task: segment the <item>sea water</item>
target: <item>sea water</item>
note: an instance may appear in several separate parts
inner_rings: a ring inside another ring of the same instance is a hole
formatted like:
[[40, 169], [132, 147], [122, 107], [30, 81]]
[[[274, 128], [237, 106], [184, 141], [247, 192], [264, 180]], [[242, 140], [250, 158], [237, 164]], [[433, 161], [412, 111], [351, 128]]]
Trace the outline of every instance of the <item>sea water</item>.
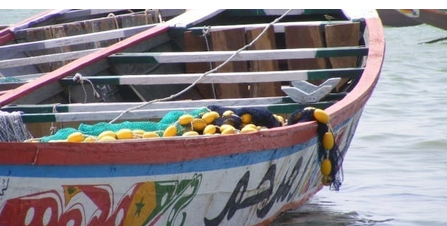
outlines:
[[338, 192], [324, 188], [299, 209], [283, 216], [274, 225], [289, 226], [314, 225], [363, 225], [406, 226], [447, 226], [447, 41], [439, 41], [430, 44], [426, 43], [436, 39], [447, 38], [447, 31], [425, 25], [410, 27], [385, 27], [386, 47], [385, 59], [380, 79], [376, 88], [364, 111], [355, 135], [343, 164], [344, 180], [342, 187]]
[[[326, 187], [312, 198], [303, 206], [283, 216], [271, 225], [291, 226], [314, 225], [373, 225], [396, 226], [447, 226], [447, 48], [447, 41], [440, 41], [429, 44], [425, 42], [437, 39], [447, 37], [447, 32], [427, 25], [418, 26], [397, 28], [389, 27], [384, 28], [386, 40], [386, 55], [380, 79], [376, 88], [364, 111], [352, 143], [343, 163], [344, 181], [340, 191], [331, 191]], [[43, 10], [8, 10], [0, 9], [0, 25], [11, 24]]]

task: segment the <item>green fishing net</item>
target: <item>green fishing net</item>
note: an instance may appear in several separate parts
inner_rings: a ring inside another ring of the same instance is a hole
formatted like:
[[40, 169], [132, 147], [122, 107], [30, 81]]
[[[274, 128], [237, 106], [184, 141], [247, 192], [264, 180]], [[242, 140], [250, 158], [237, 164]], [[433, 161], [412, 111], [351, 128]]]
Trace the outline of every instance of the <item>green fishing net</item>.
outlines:
[[[129, 129], [134, 130], [138, 129], [146, 131], [153, 131], [162, 133], [168, 126], [175, 124], [179, 117], [185, 114], [189, 114], [195, 117], [198, 117], [203, 114], [210, 111], [207, 107], [191, 110], [190, 112], [182, 111], [171, 111], [164, 115], [162, 119], [158, 122], [148, 121], [135, 121], [137, 122], [126, 121], [119, 123], [110, 123], [102, 122], [92, 125], [81, 123], [77, 129], [73, 128], [65, 128], [58, 130], [55, 134], [48, 136], [42, 137], [39, 142], [47, 142], [57, 140], [65, 140], [71, 134], [78, 131], [84, 134], [84, 135], [97, 136], [104, 131], [112, 131], [116, 132], [122, 129]], [[177, 133], [180, 134], [184, 132], [187, 128], [180, 125], [176, 123], [177, 129]]]

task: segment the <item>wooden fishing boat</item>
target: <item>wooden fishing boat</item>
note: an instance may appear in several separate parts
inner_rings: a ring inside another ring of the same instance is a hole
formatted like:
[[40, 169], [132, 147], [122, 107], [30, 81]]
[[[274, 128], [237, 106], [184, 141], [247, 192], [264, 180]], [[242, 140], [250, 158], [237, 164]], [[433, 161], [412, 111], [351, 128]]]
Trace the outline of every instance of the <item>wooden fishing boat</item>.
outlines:
[[[0, 196], [0, 225], [268, 225], [285, 211], [297, 208], [325, 186], [329, 189], [339, 190], [343, 179], [342, 164], [364, 108], [378, 80], [384, 57], [385, 42], [381, 23], [376, 11], [332, 10], [296, 10], [156, 10], [151, 22], [122, 24], [126, 17], [146, 17], [154, 12], [134, 11], [95, 14], [95, 10], [63, 10], [47, 12], [6, 32], [0, 48], [0, 72], [4, 77], [0, 99], [2, 129], [0, 147], [0, 174], [2, 185]], [[115, 25], [108, 29], [84, 30], [93, 23], [112, 18]], [[82, 31], [74, 34], [74, 26]], [[43, 31], [51, 36], [35, 34]], [[71, 15], [79, 15], [70, 22]]]

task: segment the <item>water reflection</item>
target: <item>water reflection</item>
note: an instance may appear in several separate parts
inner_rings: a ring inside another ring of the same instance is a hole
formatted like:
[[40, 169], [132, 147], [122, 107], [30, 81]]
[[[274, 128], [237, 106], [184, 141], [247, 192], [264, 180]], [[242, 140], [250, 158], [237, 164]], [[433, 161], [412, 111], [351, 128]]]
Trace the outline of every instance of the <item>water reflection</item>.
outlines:
[[391, 218], [382, 220], [373, 219], [373, 216], [368, 214], [360, 214], [355, 211], [342, 212], [331, 208], [331, 207], [338, 205], [330, 201], [321, 200], [317, 197], [314, 197], [307, 203], [296, 210], [285, 213], [270, 225], [275, 226], [319, 226], [323, 225], [340, 226], [362, 226], [383, 225], [388, 222], [395, 220]]

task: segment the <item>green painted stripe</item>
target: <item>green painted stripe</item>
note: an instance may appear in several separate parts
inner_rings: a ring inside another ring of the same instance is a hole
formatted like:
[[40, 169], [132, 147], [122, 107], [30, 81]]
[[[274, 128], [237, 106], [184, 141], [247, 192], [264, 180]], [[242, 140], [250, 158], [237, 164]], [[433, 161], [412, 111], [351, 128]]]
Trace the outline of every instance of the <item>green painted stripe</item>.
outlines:
[[[6, 107], [2, 108], [2, 111], [12, 112], [15, 111], [21, 111], [25, 113], [29, 118], [31, 115], [42, 114], [54, 114], [52, 111], [52, 106], [46, 105], [17, 105], [12, 107]], [[57, 106], [58, 113], [63, 113], [84, 112], [89, 109], [93, 112], [99, 108], [93, 108], [89, 107], [93, 104], [61, 104]], [[292, 104], [296, 104], [289, 96], [285, 96], [283, 97], [278, 97], [278, 103], [267, 103], [264, 105], [271, 105], [273, 109], [276, 105]], [[324, 100], [325, 101], [336, 101], [342, 99], [347, 93], [330, 93], [321, 101], [324, 101], [320, 104], [325, 104]], [[175, 103], [162, 102], [161, 105], [156, 106], [155, 109], [172, 108], [173, 105], [176, 105], [178, 109], [188, 106], [188, 103], [183, 104]], [[111, 109], [107, 106], [117, 105], [113, 103], [110, 103], [106, 105], [101, 107], [102, 110], [116, 111], [116, 109]], [[133, 105], [129, 105], [128, 108], [134, 107], [139, 105], [143, 103], [136, 103]], [[219, 105], [227, 105], [225, 104], [219, 104], [219, 100], [213, 103]], [[200, 106], [210, 105], [211, 103], [207, 102]], [[189, 107], [193, 106], [198, 107], [198, 104], [190, 104]], [[189, 103], [194, 103], [193, 101]], [[126, 109], [124, 107], [122, 110]]]
[[364, 56], [368, 55], [369, 50], [367, 47], [351, 48], [342, 49], [334, 47], [335, 48], [318, 48], [315, 55], [315, 58], [335, 57], [357, 56]]
[[[70, 115], [62, 115], [67, 113], [52, 113], [30, 114], [26, 113], [22, 115], [22, 119], [24, 123], [31, 123], [54, 122], [67, 122], [71, 118], [73, 118], [73, 114], [77, 114], [76, 118], [77, 118], [79, 122], [86, 121], [98, 121], [98, 116], [101, 115], [101, 120], [107, 121], [111, 120], [116, 117], [119, 113], [105, 112], [86, 112], [78, 113], [74, 112], [72, 113], [68, 113]], [[328, 101], [326, 102], [315, 103], [309, 104], [287, 103], [283, 104], [261, 105], [254, 105], [254, 107], [264, 107], [275, 113], [287, 114], [292, 112], [298, 109], [302, 109], [305, 107], [312, 106], [320, 108], [326, 108], [331, 105], [337, 101]], [[170, 111], [175, 110], [185, 110], [185, 108], [168, 109], [160, 116], [160, 109], [148, 110], [144, 111], [147, 113], [140, 113], [136, 111], [132, 114], [128, 114], [123, 116], [120, 120], [140, 120], [144, 118], [147, 119], [148, 117], [148, 113], [153, 112], [161, 117]], [[134, 117], [139, 115], [138, 119]], [[130, 119], [126, 118], [129, 115]], [[240, 105], [235, 107], [241, 107]], [[163, 108], [161, 111], [163, 112]]]
[[56, 114], [23, 114], [22, 117], [22, 121], [25, 123], [32, 123], [49, 122], [57, 122]]
[[316, 70], [308, 71], [308, 80], [319, 79], [325, 79], [337, 77], [348, 78], [359, 78], [362, 74], [364, 70], [364, 69], [357, 68], [355, 69], [345, 69], [327, 70], [323, 69], [321, 70]]
[[151, 53], [145, 54], [142, 56], [144, 54], [139, 54], [133, 53], [135, 54], [129, 53], [119, 53], [112, 55], [107, 58], [107, 61], [112, 64], [119, 64], [117, 63], [123, 64], [142, 63], [158, 63], [158, 62], [155, 57], [154, 58], [155, 53]]
[[[87, 79], [93, 83], [96, 84], [102, 84], [117, 85], [121, 85], [121, 79], [127, 77], [125, 76], [120, 76], [106, 75], [103, 75], [99, 76], [95, 76], [87, 77], [89, 76], [83, 77], [83, 79]], [[64, 78], [59, 81], [61, 85], [79, 85], [79, 83], [72, 80], [74, 79], [70, 78]]]

